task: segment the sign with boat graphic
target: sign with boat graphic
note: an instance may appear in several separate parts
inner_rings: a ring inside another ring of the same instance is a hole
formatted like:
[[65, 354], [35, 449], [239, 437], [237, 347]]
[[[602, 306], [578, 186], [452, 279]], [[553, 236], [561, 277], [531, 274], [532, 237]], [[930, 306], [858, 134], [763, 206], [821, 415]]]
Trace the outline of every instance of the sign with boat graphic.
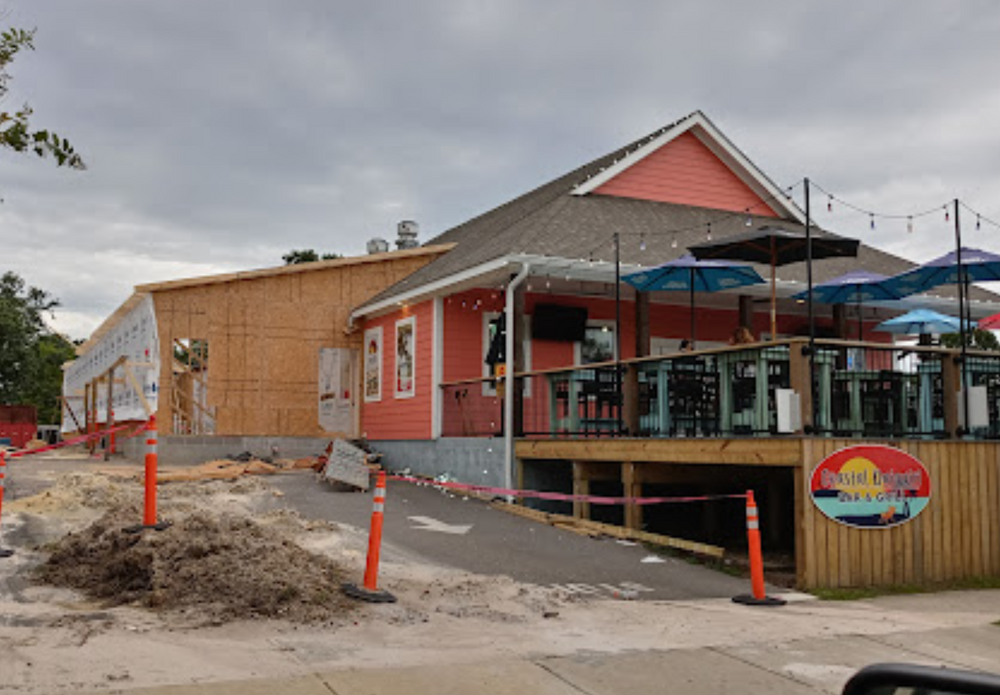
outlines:
[[875, 445], [858, 445], [836, 451], [821, 462], [811, 475], [810, 490], [813, 501], [823, 514], [835, 521], [856, 528], [888, 528], [908, 522], [921, 513], [930, 501], [931, 483], [929, 473], [922, 463], [908, 453], [892, 447]]

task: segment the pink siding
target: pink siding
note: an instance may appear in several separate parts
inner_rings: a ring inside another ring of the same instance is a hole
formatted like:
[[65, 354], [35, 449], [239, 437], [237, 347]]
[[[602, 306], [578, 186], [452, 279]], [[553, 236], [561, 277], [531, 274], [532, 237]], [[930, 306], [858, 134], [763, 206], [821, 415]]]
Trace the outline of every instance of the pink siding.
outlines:
[[[383, 326], [383, 377], [381, 402], [362, 403], [362, 431], [369, 440], [379, 440], [429, 439], [431, 435], [432, 419], [432, 350], [434, 330], [433, 321], [433, 302], [427, 301], [366, 322], [365, 328]], [[395, 398], [395, 383], [396, 321], [409, 316], [416, 316], [415, 335], [415, 396], [411, 398]]]
[[768, 206], [691, 132], [686, 132], [597, 188], [594, 192], [599, 194], [689, 205], [722, 210], [742, 211], [748, 208], [756, 215], [779, 216]]

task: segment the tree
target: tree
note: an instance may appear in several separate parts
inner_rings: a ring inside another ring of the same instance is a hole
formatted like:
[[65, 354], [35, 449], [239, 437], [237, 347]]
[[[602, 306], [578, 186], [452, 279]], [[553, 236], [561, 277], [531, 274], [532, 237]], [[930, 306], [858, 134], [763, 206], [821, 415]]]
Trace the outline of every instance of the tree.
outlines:
[[300, 250], [294, 249], [282, 256], [282, 260], [288, 265], [298, 264], [323, 260], [330, 260], [344, 257], [340, 254], [334, 253], [325, 253], [321, 256], [313, 249], [306, 249]]
[[[976, 328], [966, 332], [966, 345], [968, 348], [988, 351], [1000, 351], [1000, 342], [997, 338], [991, 331]], [[961, 338], [959, 333], [951, 333], [941, 335], [941, 344], [946, 347], [953, 348], [957, 348], [961, 347]]]
[[59, 424], [62, 416], [58, 397], [62, 394], [63, 374], [62, 365], [76, 358], [74, 345], [61, 335], [54, 333], [40, 336], [29, 360], [29, 378], [24, 388], [22, 402], [34, 405], [37, 410], [38, 422], [42, 424]]
[[[12, 112], [0, 111], [0, 146], [19, 152], [33, 152], [40, 157], [51, 156], [58, 165], [80, 170], [85, 169], [85, 165], [80, 155], [75, 152], [69, 141], [48, 130], [33, 130], [30, 120], [34, 110], [25, 103], [19, 110]], [[7, 70], [18, 53], [24, 50], [34, 50], [33, 42], [36, 30], [27, 31], [22, 29], [10, 28], [0, 33], [0, 101], [6, 96], [11, 75]]]
[[60, 336], [51, 333], [44, 321], [44, 315], [59, 305], [57, 300], [41, 289], [27, 286], [23, 279], [13, 272], [6, 272], [0, 279], [0, 404], [31, 404], [53, 421], [58, 421], [58, 415], [51, 412], [62, 389], [61, 364], [74, 356], [73, 346]]

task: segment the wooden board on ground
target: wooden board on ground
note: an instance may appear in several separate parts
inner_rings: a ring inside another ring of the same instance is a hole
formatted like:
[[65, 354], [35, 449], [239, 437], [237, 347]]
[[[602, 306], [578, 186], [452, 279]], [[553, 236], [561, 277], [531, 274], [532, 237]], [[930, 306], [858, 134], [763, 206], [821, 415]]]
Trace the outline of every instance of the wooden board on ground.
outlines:
[[725, 552], [724, 548], [716, 546], [618, 526], [594, 521], [579, 519], [564, 515], [548, 513], [517, 505], [497, 502], [491, 505], [495, 508], [538, 521], [588, 535], [604, 535], [622, 539], [643, 542], [676, 549], [715, 558], [722, 558]]
[[334, 444], [330, 457], [323, 471], [324, 478], [331, 482], [343, 483], [362, 490], [369, 490], [370, 470], [367, 465], [365, 452], [344, 440], [337, 439]]

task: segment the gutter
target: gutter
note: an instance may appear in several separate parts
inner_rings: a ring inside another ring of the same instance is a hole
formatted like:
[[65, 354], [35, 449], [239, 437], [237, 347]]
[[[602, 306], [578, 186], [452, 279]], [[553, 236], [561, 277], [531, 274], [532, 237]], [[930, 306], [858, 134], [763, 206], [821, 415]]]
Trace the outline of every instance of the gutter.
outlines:
[[[505, 486], [508, 490], [513, 489], [513, 481], [512, 476], [514, 456], [513, 428], [514, 412], [514, 406], [515, 332], [515, 313], [514, 301], [516, 290], [527, 277], [531, 269], [531, 263], [524, 262], [519, 272], [509, 283], [506, 290], [505, 306], [506, 322], [505, 349], [506, 364], [504, 410], [504, 474]], [[508, 495], [508, 502], [512, 502], [513, 498]]]

